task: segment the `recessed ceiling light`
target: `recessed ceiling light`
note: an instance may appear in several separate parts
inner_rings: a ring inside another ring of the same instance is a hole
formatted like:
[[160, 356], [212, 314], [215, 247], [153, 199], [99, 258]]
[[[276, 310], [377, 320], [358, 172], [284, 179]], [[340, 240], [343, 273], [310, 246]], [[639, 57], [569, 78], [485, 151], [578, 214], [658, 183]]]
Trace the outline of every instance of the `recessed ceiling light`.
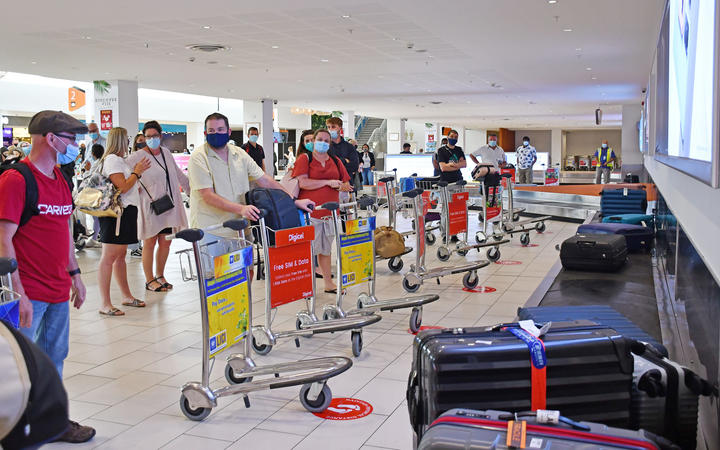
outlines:
[[582, 48], [580, 47], [576, 48], [575, 47], [575, 51], [579, 52], [582, 51]]
[[557, 2], [557, 0], [548, 0], [548, 3], [551, 4], [556, 4]]
[[87, 40], [91, 40], [93, 38], [90, 36], [84, 36], [83, 39]]
[[167, 54], [168, 56], [172, 56], [175, 54], [172, 52], [168, 52]]
[[236, 67], [232, 64], [227, 64], [227, 67], [229, 68], [233, 68]]
[[326, 63], [330, 61], [327, 59], [321, 59], [320, 61], [324, 63]]
[[563, 32], [571, 32], [574, 30], [571, 28], [567, 28], [563, 29]]
[[340, 16], [344, 19], [348, 19], [352, 17], [348, 14]]
[[393, 37], [392, 39], [393, 41], [397, 41], [400, 39], [396, 37]]
[[590, 67], [586, 67], [585, 71], [586, 69], [586, 71], [590, 71], [593, 69]]
[[272, 49], [279, 49], [279, 46], [275, 45], [271, 46]]
[[32, 62], [30, 63], [34, 65], [38, 63], [36, 61], [32, 61]]
[[202, 27], [203, 29], [207, 30], [211, 29], [211, 26], [207, 25], [206, 25]]
[[597, 80], [597, 77], [594, 76], [590, 78], [593, 80]]

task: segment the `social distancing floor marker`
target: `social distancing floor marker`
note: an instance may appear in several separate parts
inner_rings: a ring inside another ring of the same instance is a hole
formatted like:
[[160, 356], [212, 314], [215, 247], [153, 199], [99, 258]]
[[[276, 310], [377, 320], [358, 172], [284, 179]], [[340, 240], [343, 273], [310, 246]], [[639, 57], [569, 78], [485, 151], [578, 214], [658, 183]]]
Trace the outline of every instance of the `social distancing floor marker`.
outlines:
[[521, 265], [522, 263], [521, 261], [511, 260], [503, 260], [495, 262], [495, 264], [504, 265]]
[[519, 244], [521, 245], [515, 245], [514, 247], [524, 248], [531, 247], [539, 247], [539, 244], [536, 244], [532, 243], [530, 244], [525, 245]]
[[491, 287], [487, 286], [478, 286], [480, 287], [472, 288], [473, 289], [467, 288], [463, 288], [462, 290], [467, 292], [480, 293], [491, 293], [496, 291], [496, 288]]
[[[420, 331], [435, 329], [442, 329], [446, 327], [438, 326], [421, 326], [419, 330]], [[417, 334], [417, 332], [413, 332], [412, 330], [408, 328], [407, 331], [409, 333], [415, 335]]]
[[367, 416], [374, 410], [371, 404], [362, 400], [351, 398], [337, 397], [332, 399], [329, 407], [324, 411], [320, 413], [312, 413], [318, 417], [329, 420], [356, 420]]

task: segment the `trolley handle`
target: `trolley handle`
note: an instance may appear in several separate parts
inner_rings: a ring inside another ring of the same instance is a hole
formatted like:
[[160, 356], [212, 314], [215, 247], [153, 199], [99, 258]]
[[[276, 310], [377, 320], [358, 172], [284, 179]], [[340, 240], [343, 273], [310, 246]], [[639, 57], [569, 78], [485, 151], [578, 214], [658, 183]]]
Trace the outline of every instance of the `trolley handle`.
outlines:
[[467, 181], [465, 180], [459, 180], [454, 184], [457, 186], [465, 186], [467, 183]]
[[233, 219], [223, 222], [222, 226], [226, 228], [228, 228], [238, 232], [244, 230], [248, 225], [248, 221], [245, 219]]
[[506, 178], [508, 179], [512, 177], [512, 174], [508, 173], [504, 173], [500, 175], [502, 178]]
[[0, 260], [0, 276], [11, 274], [17, 270], [18, 266], [16, 259], [7, 257], [2, 257]]
[[423, 193], [423, 190], [419, 188], [411, 190], [407, 191], [406, 191], [402, 193], [402, 196], [408, 198], [414, 198]]
[[437, 186], [442, 187], [447, 187], [449, 183], [446, 181], [438, 181], [437, 184]]
[[379, 179], [380, 182], [386, 183], [392, 181], [394, 181], [395, 178], [391, 176], [387, 176], [389, 177], [384, 177]]
[[372, 198], [368, 196], [363, 196], [356, 200], [357, 205], [361, 208], [366, 208], [371, 206], [375, 204], [375, 200]]
[[326, 202], [328, 203], [324, 203], [321, 207], [322, 209], [331, 210], [329, 211], [337, 210], [340, 208], [340, 204], [337, 202]]
[[179, 238], [191, 243], [199, 241], [204, 238], [204, 234], [203, 230], [195, 228], [189, 228], [180, 231], [176, 234], [167, 236], [166, 239], [170, 240], [175, 238]]

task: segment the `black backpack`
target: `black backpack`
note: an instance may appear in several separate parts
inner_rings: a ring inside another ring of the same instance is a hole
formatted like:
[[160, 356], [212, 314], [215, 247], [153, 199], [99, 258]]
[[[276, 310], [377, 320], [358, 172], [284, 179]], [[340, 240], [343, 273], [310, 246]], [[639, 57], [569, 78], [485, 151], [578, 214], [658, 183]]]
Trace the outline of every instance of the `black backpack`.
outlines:
[[0, 326], [8, 328], [16, 340], [24, 358], [31, 384], [27, 405], [21, 418], [11, 431], [0, 440], [0, 446], [7, 449], [36, 447], [53, 440], [63, 434], [69, 428], [68, 400], [66, 391], [54, 365], [44, 351], [23, 334], [7, 323], [0, 320]]
[[[301, 221], [301, 217], [296, 206], [293, 199], [282, 189], [254, 188], [249, 193], [249, 204], [256, 206], [257, 208], [266, 210], [268, 213], [265, 217], [266, 226], [274, 230], [278, 230], [299, 227], [305, 225]], [[272, 233], [270, 233], [271, 241], [274, 241]]]
[[0, 164], [0, 175], [9, 170], [16, 170], [22, 175], [25, 181], [26, 190], [25, 195], [25, 205], [20, 220], [19, 226], [23, 226], [25, 224], [34, 216], [39, 214], [38, 203], [39, 199], [38, 186], [35, 178], [30, 167], [25, 163], [20, 161], [18, 162], [6, 163]]

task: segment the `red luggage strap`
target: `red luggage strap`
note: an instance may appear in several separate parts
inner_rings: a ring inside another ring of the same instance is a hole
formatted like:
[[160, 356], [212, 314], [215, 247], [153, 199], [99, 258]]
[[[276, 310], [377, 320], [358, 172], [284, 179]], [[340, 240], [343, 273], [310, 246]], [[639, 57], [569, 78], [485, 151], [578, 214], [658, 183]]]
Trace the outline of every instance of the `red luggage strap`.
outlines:
[[546, 367], [547, 361], [544, 344], [542, 340], [524, 329], [505, 327], [503, 329], [508, 331], [527, 344], [530, 355], [531, 367], [531, 410], [546, 409], [547, 393]]

